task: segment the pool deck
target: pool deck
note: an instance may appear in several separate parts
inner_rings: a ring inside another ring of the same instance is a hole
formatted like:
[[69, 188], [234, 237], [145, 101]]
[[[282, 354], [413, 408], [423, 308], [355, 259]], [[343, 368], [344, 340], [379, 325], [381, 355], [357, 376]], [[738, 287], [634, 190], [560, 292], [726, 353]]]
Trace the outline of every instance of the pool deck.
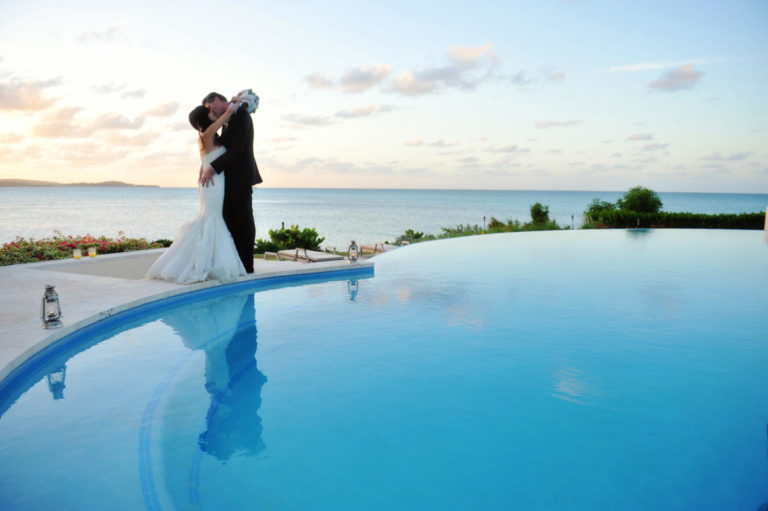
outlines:
[[[215, 280], [192, 284], [178, 284], [144, 278], [145, 273], [165, 249], [143, 251], [105, 255], [89, 258], [60, 260], [0, 267], [0, 382], [27, 358], [63, 336], [111, 314], [158, 299], [199, 289], [223, 284]], [[254, 259], [254, 274], [242, 277], [236, 282], [306, 274], [329, 273], [352, 269], [352, 265], [345, 260], [311, 263]], [[54, 285], [60, 297], [63, 326], [55, 329], [43, 329], [40, 317], [40, 306], [46, 283]], [[354, 264], [355, 268], [372, 267], [373, 261], [360, 261]]]

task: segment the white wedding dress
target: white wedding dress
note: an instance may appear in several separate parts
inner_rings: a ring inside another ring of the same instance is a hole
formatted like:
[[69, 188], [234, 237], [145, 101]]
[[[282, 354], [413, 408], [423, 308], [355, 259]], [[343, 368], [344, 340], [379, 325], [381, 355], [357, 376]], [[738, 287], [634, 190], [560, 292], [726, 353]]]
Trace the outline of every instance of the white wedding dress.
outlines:
[[[198, 186], [200, 201], [200, 213], [197, 218], [181, 226], [172, 244], [151, 267], [145, 276], [180, 283], [190, 283], [203, 281], [207, 279], [217, 279], [223, 281], [230, 281], [247, 274], [236, 250], [233, 239], [222, 217], [222, 210], [225, 188], [225, 175], [214, 173], [213, 186]], [[207, 166], [227, 150], [221, 146], [202, 156], [202, 166]]]

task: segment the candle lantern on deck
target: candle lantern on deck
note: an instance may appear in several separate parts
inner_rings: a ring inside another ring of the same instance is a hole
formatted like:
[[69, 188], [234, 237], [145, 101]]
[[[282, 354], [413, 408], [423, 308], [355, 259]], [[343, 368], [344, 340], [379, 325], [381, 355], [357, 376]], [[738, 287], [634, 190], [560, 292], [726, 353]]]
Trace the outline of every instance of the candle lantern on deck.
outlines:
[[62, 326], [61, 318], [62, 316], [59, 299], [59, 296], [56, 292], [53, 285], [45, 285], [45, 292], [41, 302], [41, 318], [44, 329], [53, 328]]
[[96, 247], [89, 247], [88, 252], [89, 257], [94, 258], [92, 257], [96, 257], [97, 253], [96, 251]]
[[348, 250], [348, 261], [351, 263], [355, 262], [358, 260], [359, 252], [359, 248], [355, 241], [353, 240], [352, 240]]

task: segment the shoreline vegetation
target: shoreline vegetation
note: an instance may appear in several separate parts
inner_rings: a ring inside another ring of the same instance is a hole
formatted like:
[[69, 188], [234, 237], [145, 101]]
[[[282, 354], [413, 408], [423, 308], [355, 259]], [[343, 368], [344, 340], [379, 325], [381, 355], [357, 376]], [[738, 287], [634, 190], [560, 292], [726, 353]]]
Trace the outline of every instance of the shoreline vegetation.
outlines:
[[95, 183], [87, 183], [83, 182], [73, 183], [63, 183], [47, 181], [42, 181], [18, 179], [0, 179], [0, 187], [130, 187], [159, 188], [159, 185], [148, 185], [134, 184], [117, 181], [107, 181]]
[[[595, 198], [584, 212], [585, 221], [579, 229], [644, 228], [686, 228], [763, 230], [765, 224], [765, 212], [734, 214], [701, 214], [661, 211], [662, 201], [654, 191], [639, 186], [631, 189], [614, 204]], [[85, 256], [90, 248], [95, 248], [97, 254], [107, 254], [168, 247], [173, 241], [166, 239], [149, 241], [144, 238], [125, 238], [121, 231], [118, 238], [65, 235], [54, 229], [54, 237], [38, 240], [18, 237], [15, 241], [0, 246], [0, 266], [72, 258], [74, 249], [80, 249]], [[491, 215], [487, 225], [460, 225], [453, 227], [443, 227], [440, 234], [427, 234], [409, 229], [392, 241], [386, 239], [385, 243], [395, 245], [458, 237], [501, 233], [549, 230], [570, 230], [571, 226], [561, 226], [549, 218], [549, 207], [537, 202], [530, 207], [531, 220], [524, 223], [516, 219], [500, 220]], [[254, 256], [286, 249], [303, 248], [310, 250], [322, 250], [321, 245], [325, 238], [320, 236], [314, 228], [301, 228], [294, 224], [288, 228], [269, 230], [270, 240], [255, 239]], [[347, 255], [342, 251], [338, 251], [339, 255]]]

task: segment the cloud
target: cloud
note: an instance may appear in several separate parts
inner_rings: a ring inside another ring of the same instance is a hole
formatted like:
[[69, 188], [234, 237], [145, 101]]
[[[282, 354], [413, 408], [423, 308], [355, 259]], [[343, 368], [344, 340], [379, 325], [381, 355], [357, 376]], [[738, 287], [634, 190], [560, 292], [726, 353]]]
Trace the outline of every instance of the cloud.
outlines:
[[553, 127], [567, 127], [579, 125], [583, 122], [580, 120], [569, 120], [567, 121], [537, 121], [535, 124], [535, 128], [540, 129], [547, 129]]
[[293, 129], [300, 129], [306, 127], [328, 126], [336, 123], [342, 120], [375, 116], [380, 114], [397, 110], [395, 106], [374, 104], [375, 105], [369, 105], [357, 107], [350, 110], [344, 110], [338, 111], [331, 116], [323, 116], [321, 115], [311, 116], [299, 114], [289, 114], [282, 117], [290, 122]]
[[79, 107], [64, 107], [51, 112], [41, 122], [34, 126], [32, 132], [34, 136], [45, 138], [69, 138], [92, 137], [95, 133], [105, 130], [135, 130], [141, 128], [145, 118], [141, 117], [131, 120], [118, 113], [109, 113], [103, 114], [91, 121], [76, 120], [76, 114], [83, 110]]
[[143, 116], [162, 117], [168, 117], [174, 114], [178, 109], [180, 105], [176, 102], [167, 102], [144, 112]]
[[55, 87], [63, 83], [59, 77], [54, 79], [41, 81], [12, 79], [0, 81], [0, 110], [15, 111], [38, 111], [45, 110], [57, 100], [47, 96], [47, 90]]
[[529, 84], [534, 83], [535, 80], [531, 77], [527, 76], [525, 70], [521, 70], [508, 79], [512, 84], [524, 86]]
[[396, 107], [385, 105], [373, 104], [375, 105], [362, 106], [354, 108], [351, 110], [342, 110], [335, 113], [334, 117], [346, 119], [364, 117], [369, 117], [381, 113], [389, 112], [397, 110]]
[[143, 89], [135, 89], [137, 90], [127, 91], [121, 94], [121, 97], [129, 99], [139, 99], [143, 98], [146, 94], [147, 91]]
[[653, 143], [649, 143], [642, 146], [641, 150], [644, 151], [650, 151], [661, 150], [666, 149], [669, 145], [670, 144]]
[[81, 43], [85, 43], [93, 41], [100, 42], [108, 42], [114, 40], [120, 28], [116, 25], [100, 31], [85, 31], [81, 32], [76, 36], [76, 40]]
[[311, 74], [306, 77], [306, 81], [310, 87], [320, 89], [340, 89], [344, 92], [351, 93], [358, 93], [369, 89], [385, 81], [391, 71], [390, 65], [374, 65], [376, 66], [347, 68], [339, 80], [335, 82], [322, 74], [317, 72]]
[[381, 83], [387, 78], [391, 71], [390, 65], [377, 65], [372, 67], [350, 68], [346, 70], [339, 81], [339, 83], [343, 91], [353, 93], [361, 92]]
[[333, 124], [335, 121], [331, 118], [322, 116], [313, 116], [298, 114], [288, 114], [282, 117], [291, 123], [291, 127], [295, 129], [300, 129], [306, 127], [310, 127], [325, 126]]
[[685, 65], [667, 71], [661, 78], [649, 84], [649, 88], [664, 92], [674, 92], [686, 89], [692, 89], [700, 80], [704, 75], [704, 73], [693, 69], [692, 65]]
[[13, 133], [9, 133], [0, 135], [0, 143], [5, 144], [13, 144], [22, 141], [24, 137], [21, 135]]
[[268, 140], [270, 142], [277, 143], [294, 141], [298, 139], [297, 138], [292, 136], [277, 136], [279, 137], [274, 137]]
[[334, 158], [323, 158], [311, 157], [297, 160], [294, 167], [296, 171], [313, 170], [318, 170], [324, 173], [341, 174], [382, 175], [389, 175], [394, 173], [394, 168], [387, 165], [359, 165], [355, 163], [338, 160]]
[[333, 89], [337, 86], [333, 82], [320, 73], [316, 72], [309, 75], [304, 78], [310, 87], [318, 89]]
[[431, 81], [419, 78], [410, 71], [405, 71], [391, 83], [388, 90], [398, 93], [405, 96], [417, 96], [427, 94], [435, 91], [439, 88], [439, 84], [435, 81]]
[[676, 68], [687, 65], [696, 64], [700, 64], [706, 62], [702, 59], [695, 59], [695, 60], [683, 62], [644, 62], [626, 65], [614, 66], [609, 68], [609, 72], [633, 72], [653, 70]]
[[107, 113], [99, 116], [93, 121], [89, 127], [90, 130], [102, 130], [125, 129], [140, 129], [144, 122], [144, 117], [139, 117], [133, 120], [127, 118], [121, 114], [111, 113]]
[[414, 71], [405, 71], [389, 84], [388, 91], [406, 96], [416, 96], [438, 92], [447, 88], [463, 90], [473, 90], [482, 83], [493, 77], [494, 70], [499, 65], [499, 59], [492, 50], [491, 44], [487, 43], [476, 47], [454, 46], [448, 50], [449, 63], [443, 66], [429, 67]]
[[530, 148], [521, 148], [517, 145], [505, 145], [507, 146], [497, 147], [492, 146], [485, 149], [487, 152], [498, 153], [526, 153], [530, 152]]
[[654, 139], [652, 134], [633, 134], [624, 139], [627, 141], [646, 141]]
[[702, 157], [703, 160], [716, 161], [736, 161], [743, 160], [751, 156], [754, 152], [747, 152], [733, 153], [728, 156], [724, 156], [717, 152]]
[[417, 140], [408, 141], [403, 144], [409, 147], [421, 147], [425, 146], [434, 147], [439, 147], [443, 148], [448, 147], [453, 147], [461, 144], [457, 141], [451, 142], [447, 142], [443, 139], [436, 140], [428, 143], [420, 139], [415, 139]]
[[560, 82], [564, 81], [565, 77], [565, 73], [556, 69], [552, 67], [546, 67], [542, 69], [542, 73], [545, 79], [552, 82]]

